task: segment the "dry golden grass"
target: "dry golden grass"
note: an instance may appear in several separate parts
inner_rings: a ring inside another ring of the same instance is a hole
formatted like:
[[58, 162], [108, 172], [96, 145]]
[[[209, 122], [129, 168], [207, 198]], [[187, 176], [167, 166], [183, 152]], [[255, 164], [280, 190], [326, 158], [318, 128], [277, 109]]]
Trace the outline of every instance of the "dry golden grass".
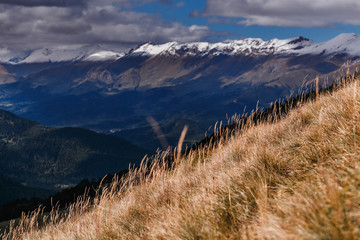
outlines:
[[19, 227], [13, 227], [9, 234], [4, 235], [2, 239], [183, 239], [360, 239], [360, 88], [356, 80], [349, 84], [330, 94], [322, 95], [314, 102], [306, 103], [301, 107], [293, 110], [283, 119], [275, 123], [261, 123], [256, 126], [249, 124], [244, 131], [239, 132], [229, 139], [216, 145], [192, 152], [186, 157], [177, 157], [174, 169], [167, 169], [162, 160], [166, 154], [159, 155], [149, 167], [145, 164], [140, 169], [133, 171], [124, 179], [114, 181], [113, 185], [105, 189], [93, 203], [84, 200], [71, 207], [66, 214], [54, 211], [47, 219], [48, 224], [41, 228], [36, 225], [40, 214], [24, 219]]

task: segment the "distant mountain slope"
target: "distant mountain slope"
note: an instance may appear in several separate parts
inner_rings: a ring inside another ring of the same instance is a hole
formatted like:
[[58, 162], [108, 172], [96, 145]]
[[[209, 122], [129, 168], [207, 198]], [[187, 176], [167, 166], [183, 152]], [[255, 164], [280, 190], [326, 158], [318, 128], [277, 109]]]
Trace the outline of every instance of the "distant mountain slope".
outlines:
[[41, 198], [45, 198], [49, 196], [53, 193], [55, 193], [53, 191], [45, 190], [46, 189], [33, 188], [24, 186], [10, 178], [0, 174], [0, 194], [1, 192], [0, 201], [0, 205], [15, 199], [28, 198], [28, 199], [34, 197]]
[[45, 127], [30, 120], [20, 118], [9, 112], [0, 110], [0, 173], [8, 176], [18, 181], [27, 185], [48, 188], [59, 188], [77, 183], [84, 178], [96, 178], [128, 168], [130, 163], [137, 164], [141, 161], [142, 157], [150, 152], [117, 137], [93, 132], [85, 129], [75, 128], [55, 128]]

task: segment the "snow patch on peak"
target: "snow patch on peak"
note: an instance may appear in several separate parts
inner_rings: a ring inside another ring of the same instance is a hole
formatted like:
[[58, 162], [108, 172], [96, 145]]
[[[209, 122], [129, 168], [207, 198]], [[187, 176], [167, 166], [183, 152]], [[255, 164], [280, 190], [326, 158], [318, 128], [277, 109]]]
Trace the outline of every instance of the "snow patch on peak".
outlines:
[[131, 55], [136, 56], [148, 56], [157, 55], [167, 50], [178, 43], [174, 42], [171, 42], [159, 45], [156, 45], [150, 42], [149, 42], [139, 46], [139, 47], [132, 51], [131, 50]]
[[265, 41], [259, 38], [249, 38], [238, 40], [228, 40], [224, 42], [215, 43], [201, 42], [196, 42], [181, 44], [174, 42], [167, 43], [159, 45], [155, 45], [151, 43], [148, 43], [141, 45], [136, 49], [129, 52], [129, 56], [134, 56], [173, 55], [178, 55], [176, 56], [185, 55], [193, 56], [200, 55], [198, 56], [213, 55], [234, 55], [243, 54], [247, 55], [254, 54], [258, 55], [267, 54], [275, 54], [293, 51], [293, 50], [300, 49], [313, 44], [313, 42], [305, 38], [299, 37], [300, 38], [295, 38], [283, 40], [275, 39], [269, 41]]
[[47, 56], [51, 55], [52, 52], [53, 51], [47, 48], [46, 48], [42, 50], [42, 54], [45, 56]]
[[316, 43], [304, 37], [299, 37], [287, 39], [273, 39], [269, 41], [265, 41], [259, 38], [249, 38], [237, 40], [229, 40], [222, 42], [216, 43], [200, 42], [196, 42], [181, 44], [174, 42], [158, 45], [148, 43], [140, 46], [136, 49], [131, 51], [128, 55], [133, 56], [176, 55], [174, 56], [205, 56], [228, 55], [263, 55], [276, 54], [287, 55], [292, 54], [296, 55], [313, 54], [311, 55], [322, 54], [332, 55], [341, 54], [346, 54], [350, 56], [360, 56], [360, 35], [352, 34], [342, 34], [326, 42], [320, 43]]
[[30, 63], [49, 62], [55, 62], [70, 61], [74, 61], [82, 59], [84, 55], [84, 52], [70, 49], [54, 49], [45, 48], [41, 49], [38, 49], [33, 51], [25, 58], [21, 61], [18, 63]]
[[101, 51], [90, 55], [83, 60], [86, 61], [91, 61], [95, 62], [100, 61], [117, 60], [124, 56], [126, 54], [122, 53], [119, 53], [111, 51]]
[[349, 41], [354, 40], [359, 38], [359, 36], [354, 33], [344, 33], [342, 34], [341, 34], [330, 40], [331, 41]]
[[351, 56], [360, 56], [360, 35], [357, 35], [353, 33], [344, 33], [346, 34], [341, 34], [334, 38], [326, 42], [315, 44], [307, 48], [300, 51], [298, 52], [301, 54], [325, 54], [330, 55], [343, 54], [347, 54]]
[[124, 55], [124, 53], [117, 52], [108, 50], [104, 50], [101, 46], [97, 45], [86, 45], [82, 46], [64, 47], [59, 47], [51, 49], [49, 48], [38, 49], [33, 51], [26, 57], [17, 63], [26, 63], [49, 62], [54, 62], [77, 61], [99, 61], [116, 60]]

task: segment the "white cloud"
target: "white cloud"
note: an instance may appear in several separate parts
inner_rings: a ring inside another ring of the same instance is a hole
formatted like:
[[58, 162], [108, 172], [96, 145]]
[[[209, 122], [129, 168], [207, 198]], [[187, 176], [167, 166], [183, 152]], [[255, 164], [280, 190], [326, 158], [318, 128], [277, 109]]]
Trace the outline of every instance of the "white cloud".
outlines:
[[0, 0], [0, 47], [7, 47], [13, 49], [24, 49], [44, 47], [49, 47], [57, 45], [88, 44], [109, 44], [127, 47], [150, 41], [161, 43], [168, 41], [195, 41], [202, 40], [211, 35], [211, 30], [205, 26], [189, 27], [176, 22], [167, 22], [159, 14], [151, 14], [132, 11], [130, 7], [147, 3], [154, 0], [82, 0], [83, 4], [69, 6], [64, 3], [72, 1], [67, 0], [54, 4], [55, 0], [42, 0], [34, 1], [31, 6], [25, 5], [26, 0], [17, 0], [12, 4], [8, 4], [9, 0]]
[[360, 0], [295, 0], [229, 0], [225, 1], [221, 0], [207, 0], [207, 7], [203, 14], [206, 16], [216, 16], [242, 18], [237, 24], [249, 26], [253, 25], [270, 26], [301, 27], [332, 27], [336, 24], [343, 24], [360, 25], [360, 20], [359, 16], [360, 10]]

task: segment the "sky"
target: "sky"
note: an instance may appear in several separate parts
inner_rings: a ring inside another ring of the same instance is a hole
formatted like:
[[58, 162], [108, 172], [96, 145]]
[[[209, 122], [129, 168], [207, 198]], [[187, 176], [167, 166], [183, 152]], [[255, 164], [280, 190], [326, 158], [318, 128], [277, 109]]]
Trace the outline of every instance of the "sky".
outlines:
[[360, 34], [360, 0], [207, 0], [0, 0], [0, 46], [9, 49], [27, 50], [46, 47], [67, 47], [88, 44], [96, 44], [110, 46], [115, 46], [124, 50], [149, 41], [159, 44], [171, 41], [176, 41], [182, 43], [196, 41], [208, 41], [212, 42], [252, 37], [267, 40], [275, 38], [283, 39], [303, 36], [318, 42], [326, 41], [342, 33], [353, 33]]

